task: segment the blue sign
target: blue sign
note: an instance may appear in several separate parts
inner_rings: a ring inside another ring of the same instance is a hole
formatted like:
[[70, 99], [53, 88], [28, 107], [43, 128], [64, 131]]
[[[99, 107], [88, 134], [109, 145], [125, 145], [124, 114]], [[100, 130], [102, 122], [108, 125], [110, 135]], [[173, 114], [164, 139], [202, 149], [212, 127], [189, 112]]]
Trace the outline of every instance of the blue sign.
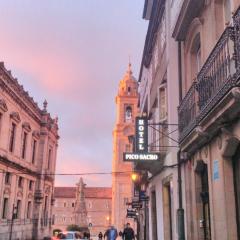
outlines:
[[220, 178], [219, 173], [219, 161], [218, 160], [214, 160], [213, 163], [213, 180], [218, 180]]

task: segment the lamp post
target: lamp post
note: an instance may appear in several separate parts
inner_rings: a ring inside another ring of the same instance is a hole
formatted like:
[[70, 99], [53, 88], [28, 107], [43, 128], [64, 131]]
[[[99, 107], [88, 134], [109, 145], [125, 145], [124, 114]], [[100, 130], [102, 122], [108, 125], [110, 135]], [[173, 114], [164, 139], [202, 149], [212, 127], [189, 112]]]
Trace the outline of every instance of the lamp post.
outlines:
[[14, 221], [17, 211], [17, 207], [13, 204], [12, 217], [11, 221], [10, 230], [9, 240], [12, 240], [12, 233]]

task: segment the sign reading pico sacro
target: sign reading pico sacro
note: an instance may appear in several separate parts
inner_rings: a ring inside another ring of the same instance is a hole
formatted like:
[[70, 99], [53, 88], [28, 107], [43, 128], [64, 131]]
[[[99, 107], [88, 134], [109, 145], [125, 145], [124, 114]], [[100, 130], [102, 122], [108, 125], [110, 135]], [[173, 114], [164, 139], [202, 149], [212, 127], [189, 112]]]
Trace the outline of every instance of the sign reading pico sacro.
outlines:
[[136, 135], [135, 133], [136, 141], [136, 151], [139, 152], [147, 152], [148, 150], [148, 129], [147, 118], [145, 117], [136, 117]]
[[146, 161], [155, 161], [160, 160], [160, 154], [158, 153], [123, 153], [123, 157], [124, 161], [139, 161], [137, 160]]

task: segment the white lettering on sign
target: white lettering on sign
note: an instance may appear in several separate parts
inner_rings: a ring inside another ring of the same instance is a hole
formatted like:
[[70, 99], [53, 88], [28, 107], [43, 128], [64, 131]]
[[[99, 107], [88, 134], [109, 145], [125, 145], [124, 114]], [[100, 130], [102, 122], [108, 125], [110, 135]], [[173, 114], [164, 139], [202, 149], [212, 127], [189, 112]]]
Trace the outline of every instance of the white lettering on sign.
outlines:
[[149, 154], [140, 154], [130, 153], [126, 153], [125, 155], [125, 159], [124, 159], [125, 161], [138, 160], [159, 160], [159, 155], [157, 154], [147, 153]]
[[138, 150], [143, 151], [145, 150], [145, 146], [144, 135], [145, 128], [144, 124], [144, 120], [143, 119], [139, 119], [138, 122]]

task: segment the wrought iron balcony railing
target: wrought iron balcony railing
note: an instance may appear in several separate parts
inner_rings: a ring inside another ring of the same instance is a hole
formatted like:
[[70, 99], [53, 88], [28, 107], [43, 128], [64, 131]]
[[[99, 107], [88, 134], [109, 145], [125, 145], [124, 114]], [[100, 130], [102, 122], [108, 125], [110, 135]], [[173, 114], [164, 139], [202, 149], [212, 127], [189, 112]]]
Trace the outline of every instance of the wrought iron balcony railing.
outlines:
[[193, 129], [214, 107], [226, 94], [231, 89], [238, 84], [240, 73], [240, 8], [234, 16], [234, 27], [227, 27], [223, 33], [201, 69], [189, 90], [181, 102], [178, 109], [179, 123], [179, 137], [180, 143]]

